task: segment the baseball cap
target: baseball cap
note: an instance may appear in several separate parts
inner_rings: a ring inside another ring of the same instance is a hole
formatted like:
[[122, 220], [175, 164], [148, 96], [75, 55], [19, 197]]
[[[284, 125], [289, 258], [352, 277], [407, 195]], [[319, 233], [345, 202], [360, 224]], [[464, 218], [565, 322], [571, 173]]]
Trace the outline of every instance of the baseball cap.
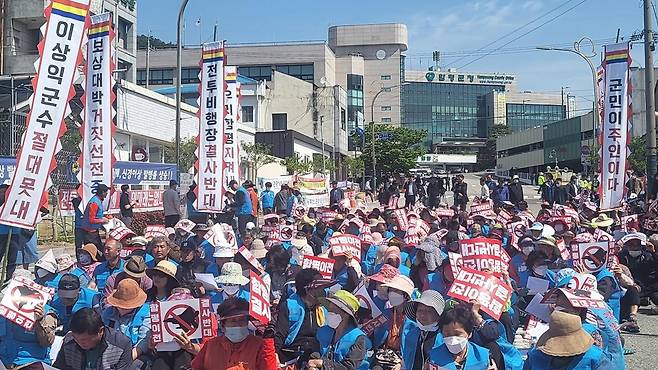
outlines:
[[79, 294], [80, 284], [79, 278], [72, 274], [68, 273], [63, 275], [58, 283], [58, 293], [61, 298], [77, 298], [78, 294]]

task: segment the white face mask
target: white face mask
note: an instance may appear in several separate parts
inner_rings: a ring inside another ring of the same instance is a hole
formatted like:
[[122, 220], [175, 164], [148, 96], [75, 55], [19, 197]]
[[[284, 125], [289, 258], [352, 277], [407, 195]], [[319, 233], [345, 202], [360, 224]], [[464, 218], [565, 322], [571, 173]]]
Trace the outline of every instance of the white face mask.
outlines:
[[405, 299], [403, 295], [396, 292], [389, 292], [388, 295], [388, 299], [391, 305], [391, 306], [395, 307], [400, 305], [403, 304]]
[[239, 290], [239, 286], [237, 285], [224, 285], [223, 287], [223, 291], [228, 295], [233, 296], [237, 294]]
[[377, 296], [379, 298], [384, 301], [388, 300], [388, 292], [386, 288], [380, 286], [374, 291], [373, 292], [373, 296]]
[[533, 269], [532, 269], [535, 274], [539, 276], [545, 276], [548, 270], [548, 266], [536, 266], [538, 267], [533, 267]]
[[635, 258], [639, 257], [642, 253], [642, 251], [640, 250], [629, 250], [628, 252], [631, 257]]
[[224, 327], [224, 333], [227, 339], [233, 343], [240, 343], [249, 335], [249, 331], [248, 326], [243, 326], [239, 327]]
[[326, 316], [326, 322], [328, 326], [334, 329], [335, 329], [339, 326], [342, 321], [342, 319], [340, 315], [336, 313], [330, 312], [328, 312]]
[[438, 330], [438, 324], [437, 322], [427, 325], [422, 324], [419, 322], [417, 322], [417, 325], [421, 331], [428, 332], [433, 332]]
[[459, 336], [451, 336], [446, 338], [445, 336], [444, 341], [447, 347], [451, 354], [455, 355], [461, 353], [466, 347], [469, 339]]
[[523, 254], [527, 256], [534, 250], [534, 247], [530, 246], [531, 247], [523, 247], [522, 250]]

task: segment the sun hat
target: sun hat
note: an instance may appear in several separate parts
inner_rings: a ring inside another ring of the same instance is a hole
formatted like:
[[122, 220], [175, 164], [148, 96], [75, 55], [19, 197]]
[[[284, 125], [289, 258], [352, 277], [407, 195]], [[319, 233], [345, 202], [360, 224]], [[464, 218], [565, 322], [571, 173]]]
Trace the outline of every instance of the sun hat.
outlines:
[[316, 222], [316, 220], [311, 218], [307, 215], [304, 215], [301, 221], [301, 224], [307, 224], [313, 226], [315, 226]]
[[192, 229], [193, 232], [200, 231], [206, 231], [210, 230], [210, 226], [206, 223], [199, 223], [195, 225], [194, 226]]
[[356, 324], [357, 320], [355, 315], [358, 310], [360, 306], [359, 300], [351, 293], [347, 291], [343, 290], [339, 290], [329, 294], [326, 298], [322, 297], [318, 298], [319, 303], [324, 306], [328, 308], [330, 304], [334, 305], [347, 314], [353, 319]]
[[402, 262], [400, 248], [396, 246], [389, 246], [385, 251], [384, 253], [383, 260], [385, 262], [392, 258], [397, 260], [398, 262]]
[[164, 274], [173, 279], [178, 283], [178, 281], [176, 277], [177, 269], [176, 265], [172, 262], [167, 260], [162, 260], [153, 268], [146, 271], [147, 275], [152, 278], [154, 271], [158, 271]]
[[233, 249], [228, 246], [218, 246], [214, 248], [213, 257], [216, 258], [230, 258], [234, 257], [235, 253]]
[[298, 249], [304, 249], [307, 245], [308, 247], [308, 242], [305, 236], [305, 235], [299, 233], [292, 239], [291, 243], [292, 245], [293, 246]]
[[88, 244], [83, 245], [81, 249], [87, 252], [91, 257], [94, 262], [98, 262], [98, 256], [99, 252], [96, 246], [97, 245], [95, 245], [91, 243], [86, 243]]
[[75, 264], [75, 260], [68, 254], [62, 254], [56, 258], [56, 260], [58, 267], [58, 271], [64, 271], [70, 268]]
[[62, 276], [58, 283], [58, 287], [57, 294], [62, 298], [77, 298], [79, 293], [80, 287], [80, 281], [78, 277], [72, 274], [68, 273]]
[[267, 250], [264, 243], [261, 239], [254, 239], [254, 241], [252, 242], [250, 251], [255, 258], [258, 259], [265, 258], [266, 254], [267, 254]]
[[132, 246], [141, 246], [145, 247], [147, 246], [149, 241], [145, 237], [141, 236], [136, 236], [132, 238], [129, 243]]
[[245, 225], [245, 229], [248, 230], [250, 230], [255, 229], [256, 225], [252, 222], [247, 222]]
[[167, 227], [166, 229], [165, 227], [166, 234], [167, 236], [174, 235], [175, 233], [175, 229], [172, 227]]
[[46, 270], [51, 273], [56, 273], [58, 270], [58, 265], [53, 252], [51, 248], [46, 254], [35, 263], [35, 266]]
[[519, 179], [519, 176], [517, 175], [515, 175], [511, 178], [514, 179]]
[[370, 218], [368, 222], [370, 227], [375, 227], [380, 224], [384, 224], [386, 223], [384, 219], [380, 217], [378, 218]]
[[122, 279], [118, 284], [116, 289], [107, 297], [107, 303], [111, 306], [124, 309], [134, 309], [143, 305], [147, 298], [146, 293], [142, 290], [137, 282], [132, 279]]
[[601, 213], [595, 218], [591, 221], [592, 226], [596, 228], [597, 227], [606, 227], [611, 226], [614, 222], [614, 220], [610, 218], [607, 214], [603, 213]]
[[279, 220], [279, 216], [278, 215], [274, 213], [272, 213], [265, 215], [263, 218], [264, 221], [268, 221], [272, 219], [276, 219], [277, 221]]
[[507, 201], [502, 201], [502, 204], [509, 207], [514, 207], [514, 204], [512, 202], [505, 200]]
[[588, 351], [594, 343], [594, 339], [582, 328], [581, 317], [561, 311], [554, 311], [550, 317], [549, 329], [545, 333], [541, 335], [537, 342], [536, 347], [538, 350], [550, 356], [561, 357], [569, 357], [579, 355]]
[[412, 296], [414, 289], [414, 284], [412, 280], [408, 277], [402, 274], [400, 274], [390, 279], [392, 280], [381, 285], [385, 287], [396, 289], [405, 293], [410, 297]]
[[242, 267], [239, 263], [233, 262], [227, 262], [222, 265], [221, 274], [214, 280], [219, 284], [226, 284], [245, 285], [249, 283], [249, 279], [243, 275]]
[[382, 235], [378, 232], [374, 232], [371, 234], [372, 238], [372, 243], [376, 245], [381, 245], [384, 240]]
[[391, 281], [394, 277], [400, 274], [400, 271], [396, 268], [388, 264], [383, 264], [379, 272], [369, 277], [370, 280], [382, 283], [386, 283]]
[[556, 242], [555, 238], [554, 238], [550, 236], [542, 236], [537, 242], [537, 244], [541, 244], [550, 246], [556, 248], [557, 248]]
[[531, 230], [538, 231], [542, 231], [544, 227], [544, 225], [543, 224], [539, 222], [536, 222], [532, 224], [532, 226], [528, 229]]
[[188, 219], [182, 219], [175, 224], [174, 229], [180, 229], [189, 233], [196, 225], [196, 224]]
[[416, 321], [416, 312], [418, 304], [422, 304], [429, 307], [433, 308], [439, 316], [443, 313], [445, 306], [445, 301], [441, 294], [437, 291], [433, 290], [426, 290], [422, 292], [420, 297], [409, 302], [405, 303], [404, 311], [408, 318], [413, 321]]
[[634, 240], [639, 240], [641, 244], [641, 245], [645, 246], [647, 243], [647, 236], [643, 233], [637, 232], [633, 232], [627, 234], [620, 238], [619, 242], [620, 244], [624, 244], [629, 241]]
[[129, 276], [140, 279], [146, 275], [146, 265], [143, 256], [137, 255], [131, 255], [129, 259], [126, 262], [124, 266], [124, 272]]

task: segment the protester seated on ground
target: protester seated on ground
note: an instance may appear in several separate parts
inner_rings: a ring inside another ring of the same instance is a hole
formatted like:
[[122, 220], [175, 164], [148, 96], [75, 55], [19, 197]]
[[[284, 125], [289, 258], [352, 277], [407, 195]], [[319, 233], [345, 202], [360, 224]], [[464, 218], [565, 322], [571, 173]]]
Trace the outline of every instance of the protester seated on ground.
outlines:
[[64, 337], [61, 348], [53, 365], [56, 369], [67, 370], [90, 369], [104, 369], [109, 368], [117, 370], [127, 370], [133, 367], [132, 344], [130, 339], [120, 332], [104, 325], [100, 316], [93, 308], [83, 308], [72, 314], [70, 326], [71, 331]]
[[524, 370], [555, 369], [579, 369], [588, 370], [612, 368], [609, 360], [598, 346], [594, 346], [594, 339], [582, 327], [581, 318], [567, 312], [555, 311], [550, 315], [549, 329], [538, 340], [535, 348], [530, 351], [524, 365]]
[[107, 307], [104, 308], [101, 314], [102, 319], [105, 325], [121, 332], [128, 337], [135, 348], [133, 352], [133, 358], [137, 358], [144, 353], [137, 348], [139, 343], [145, 339], [150, 328], [150, 313], [149, 304], [145, 304], [148, 295], [143, 291], [135, 280], [131, 279], [123, 279], [118, 284], [116, 289], [112, 294], [107, 297]]
[[67, 273], [59, 280], [57, 292], [52, 299], [50, 305], [55, 313], [62, 328], [60, 332], [66, 334], [69, 330], [69, 326], [71, 315], [83, 308], [92, 308], [96, 309], [99, 307], [101, 296], [97, 291], [87, 288], [81, 286], [79, 278], [73, 274]]
[[235, 262], [227, 262], [222, 267], [221, 273], [215, 280], [220, 290], [219, 292], [214, 292], [210, 295], [212, 304], [221, 304], [222, 302], [230, 297], [239, 297], [248, 300], [249, 298], [249, 278], [245, 277], [241, 265]]
[[179, 287], [180, 283], [176, 277], [177, 271], [176, 265], [169, 261], [163, 260], [158, 263], [155, 267], [146, 271], [147, 275], [152, 280], [153, 285], [150, 289], [146, 291], [147, 297], [147, 302], [152, 303], [150, 302], [165, 301], [170, 296], [173, 289]]
[[523, 272], [519, 273], [519, 288], [522, 289], [526, 288], [527, 289], [529, 277], [546, 280], [549, 282], [549, 288], [555, 287], [556, 281], [555, 273], [548, 269], [548, 264], [551, 262], [543, 251], [535, 250], [528, 255], [526, 262], [527, 270]]
[[57, 275], [58, 270], [58, 266], [53, 252], [50, 250], [35, 263], [34, 270], [35, 282], [40, 285], [47, 286]]
[[420, 297], [409, 302], [405, 306], [406, 319], [404, 324], [401, 341], [401, 352], [405, 368], [409, 370], [422, 370], [424, 367], [424, 360], [429, 358], [430, 351], [443, 343], [443, 338], [439, 328], [439, 319], [444, 310], [445, 302], [443, 298], [439, 292], [431, 290], [424, 290]]
[[[177, 265], [180, 255], [180, 250], [178, 247], [180, 244], [171, 243], [169, 239], [161, 236], [157, 236], [152, 239], [149, 243], [148, 248], [148, 252], [153, 258], [153, 260], [146, 262], [148, 268], [152, 268], [156, 266], [159, 262], [163, 260], [167, 260]], [[177, 258], [173, 258], [173, 252], [178, 250], [178, 254]]]
[[454, 308], [443, 312], [439, 320], [439, 324], [443, 338], [443, 343], [435, 347], [430, 351], [428, 361], [428, 366], [434, 366], [448, 368], [458, 368], [478, 370], [494, 369], [495, 365], [490, 356], [489, 350], [475, 344], [470, 340], [477, 325], [477, 321], [471, 310], [461, 305], [459, 305]]
[[192, 361], [192, 369], [197, 370], [206, 370], [240, 368], [247, 370], [275, 370], [279, 368], [274, 347], [274, 341], [271, 337], [271, 333], [262, 338], [249, 333], [249, 302], [241, 298], [233, 297], [227, 299], [218, 307], [217, 312], [219, 318], [220, 330], [223, 334], [207, 341]]
[[658, 234], [654, 234], [649, 237], [648, 243], [643, 241], [642, 237], [632, 238], [628, 238], [618, 256], [619, 262], [627, 267], [630, 271], [635, 283], [639, 289], [640, 297], [650, 301], [656, 306], [651, 309], [654, 314], [658, 314], [658, 283], [658, 255], [655, 248], [658, 244]]
[[334, 267], [332, 275], [332, 280], [336, 280], [343, 290], [352, 291], [356, 288], [360, 280], [360, 268], [358, 263], [351, 255], [342, 255], [334, 256], [332, 251], [328, 257], [334, 259]]
[[406, 276], [402, 274], [398, 274], [389, 281], [382, 284], [378, 290], [378, 294], [386, 296], [387, 302], [381, 309], [382, 313], [387, 320], [384, 324], [375, 329], [373, 339], [373, 347], [377, 350], [389, 350], [393, 351], [399, 355], [401, 354], [401, 337], [405, 316], [404, 308], [406, 303], [410, 301], [415, 296], [415, 290], [413, 282]]
[[143, 291], [148, 291], [152, 286], [152, 281], [146, 274], [147, 267], [142, 256], [132, 256], [124, 263], [123, 270], [108, 277], [105, 286], [103, 293], [103, 302], [107, 299], [118, 286], [119, 283], [125, 279], [131, 279], [138, 283], [140, 287]]

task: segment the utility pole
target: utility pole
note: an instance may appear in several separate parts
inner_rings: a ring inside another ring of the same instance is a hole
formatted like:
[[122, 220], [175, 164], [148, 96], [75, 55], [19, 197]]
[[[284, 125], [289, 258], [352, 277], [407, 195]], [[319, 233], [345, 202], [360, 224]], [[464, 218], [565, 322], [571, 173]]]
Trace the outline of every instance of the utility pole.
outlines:
[[213, 41], [217, 41], [217, 37], [218, 25], [219, 24], [215, 23], [213, 31]]
[[146, 83], [145, 87], [148, 89], [149, 88], [150, 62], [150, 46], [151, 32], [149, 31], [147, 39], [146, 60]]
[[322, 174], [323, 178], [326, 177], [325, 162], [325, 142], [323, 126], [323, 117], [321, 114], [320, 119], [320, 132], [321, 138], [322, 152], [321, 156], [322, 160]]
[[655, 190], [653, 182], [656, 172], [656, 131], [655, 110], [654, 73], [653, 52], [654, 48], [652, 24], [652, 17], [651, 0], [644, 0], [644, 41], [645, 63], [645, 104], [646, 106], [645, 113], [647, 136], [646, 147], [647, 145], [647, 174], [649, 189], [647, 197]]
[[[176, 60], [177, 64], [176, 71], [176, 92], [175, 141], [175, 149], [177, 164], [176, 180], [180, 183], [181, 163], [181, 140], [180, 136], [181, 114], [181, 89], [182, 67], [182, 50], [184, 39], [183, 29], [184, 25], [184, 12], [189, 0], [182, 0], [179, 10], [177, 22], [177, 47]], [[183, 169], [185, 172], [187, 169]]]

